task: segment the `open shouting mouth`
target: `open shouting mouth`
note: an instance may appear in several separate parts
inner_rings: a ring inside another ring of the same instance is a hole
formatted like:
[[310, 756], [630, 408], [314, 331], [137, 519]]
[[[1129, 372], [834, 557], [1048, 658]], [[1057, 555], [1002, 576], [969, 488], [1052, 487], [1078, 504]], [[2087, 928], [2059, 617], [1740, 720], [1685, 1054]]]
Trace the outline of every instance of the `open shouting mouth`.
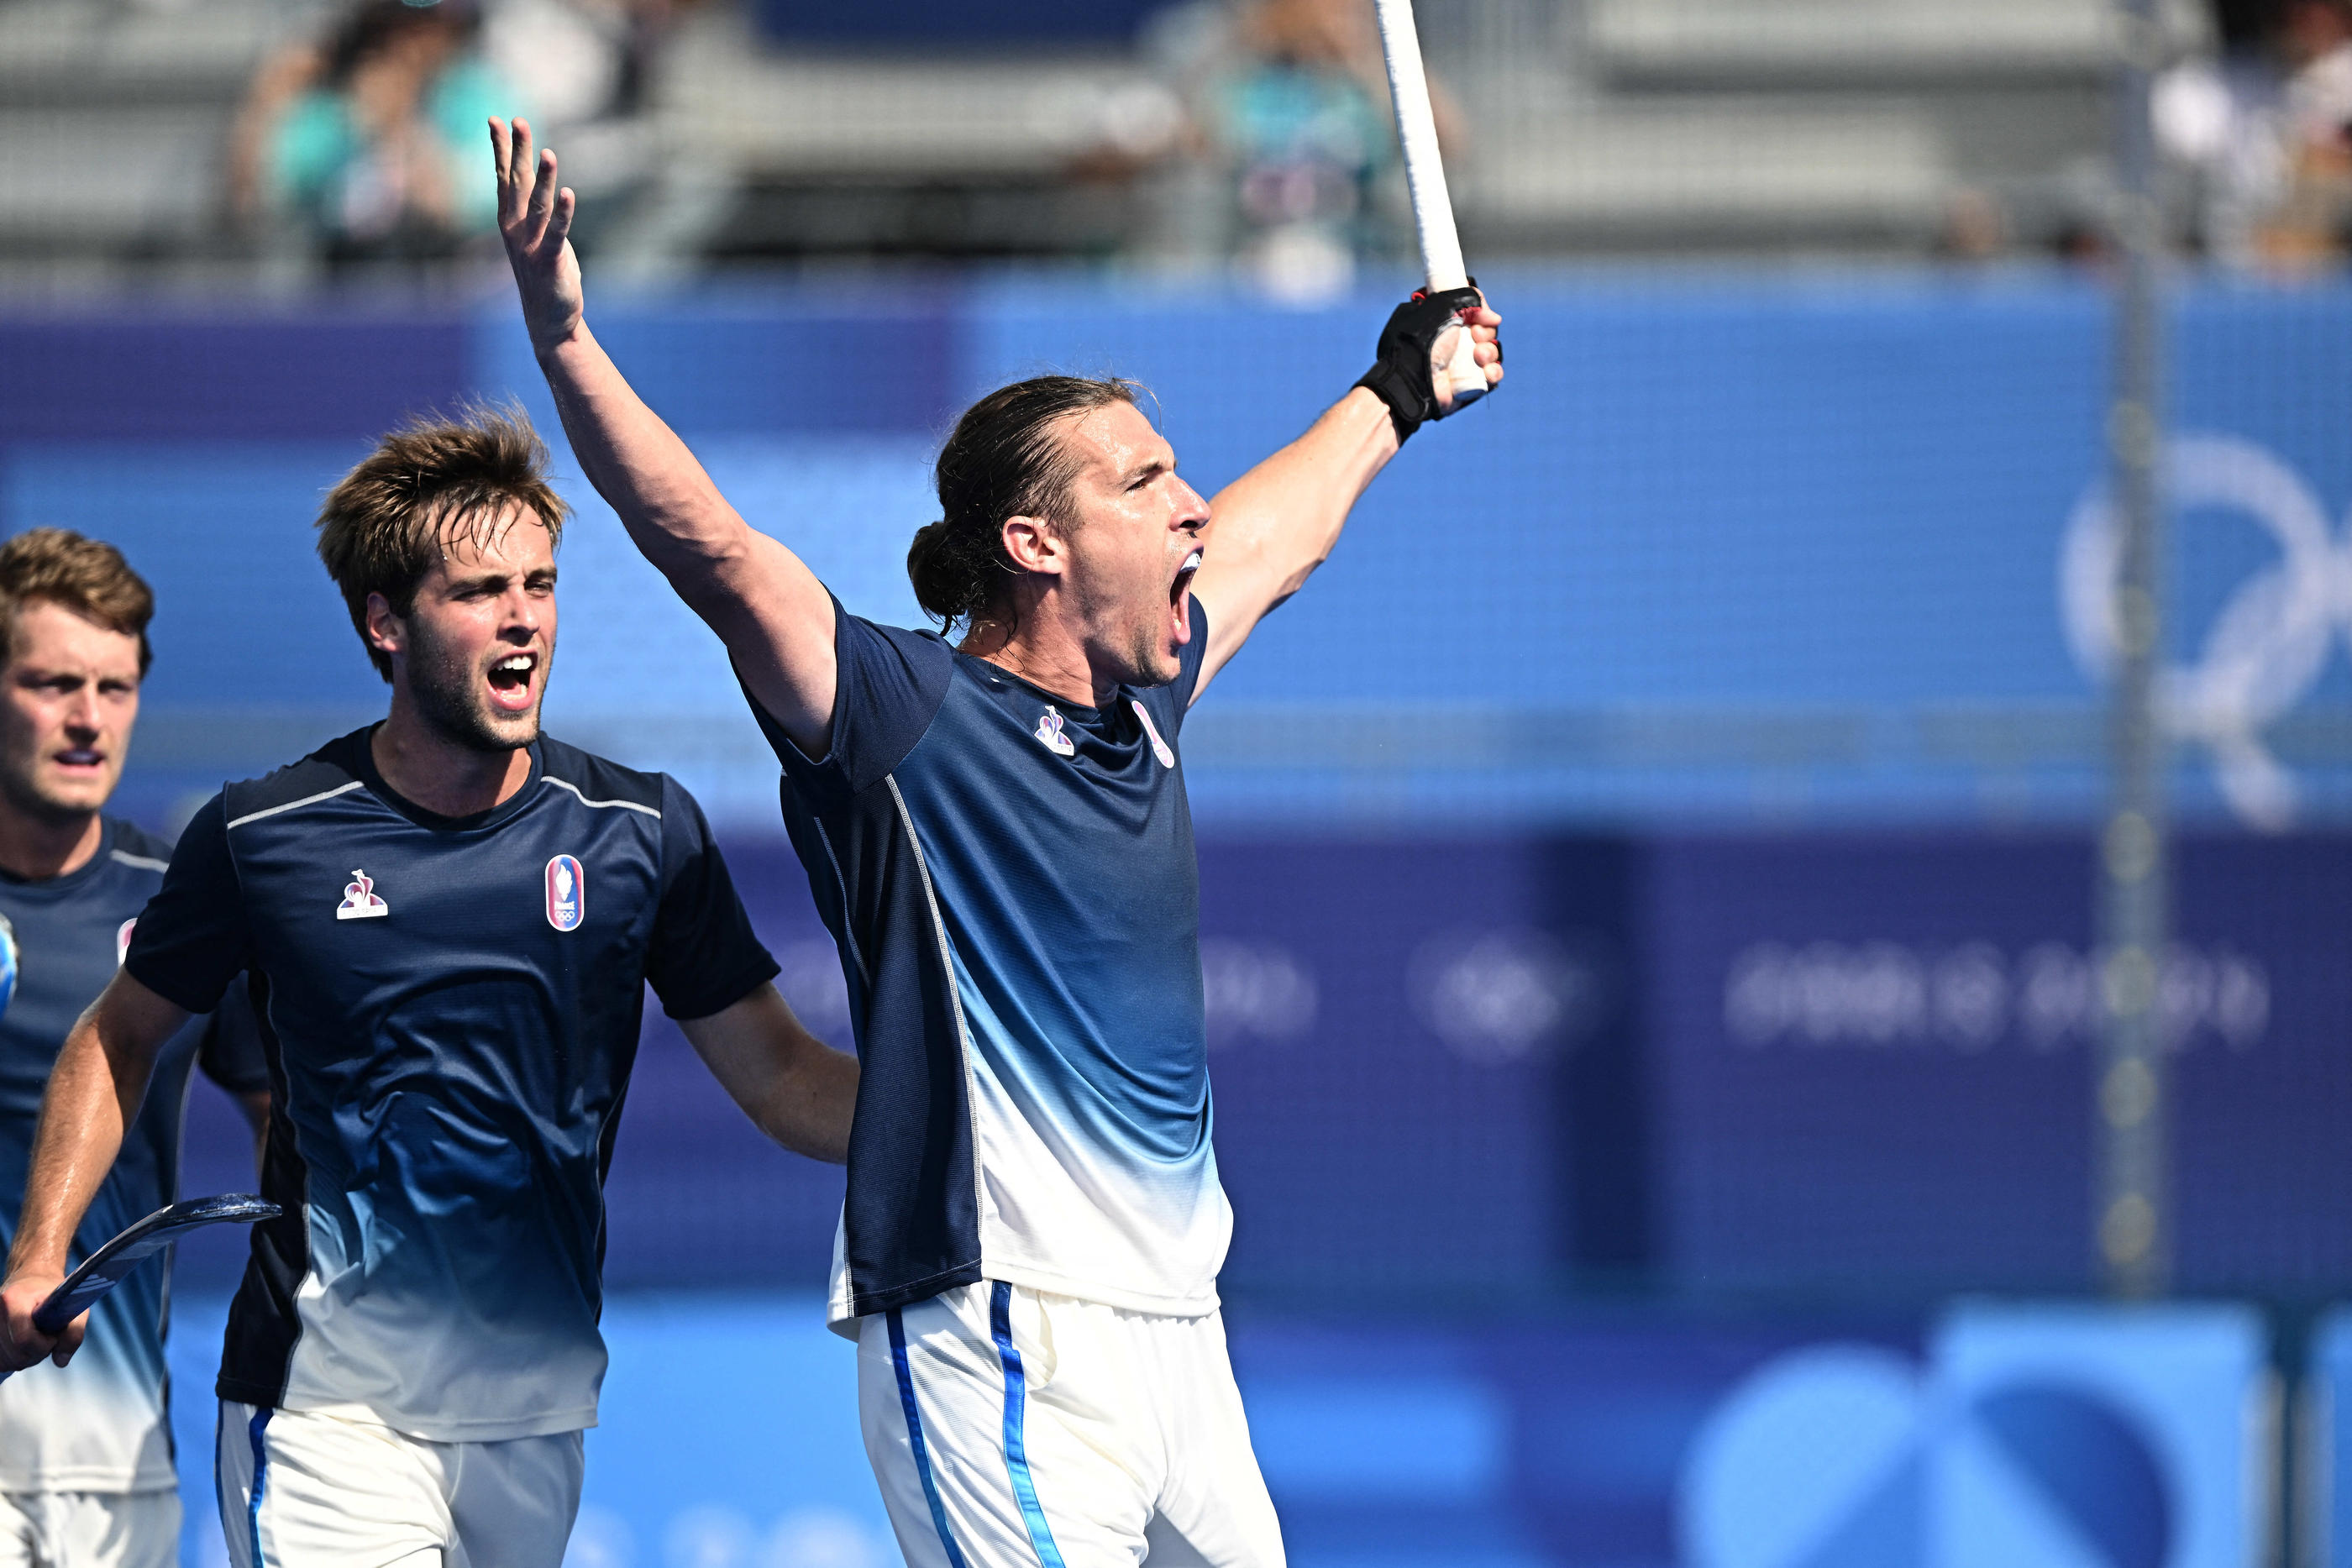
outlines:
[[1169, 592], [1174, 637], [1180, 645], [1189, 640], [1191, 624], [1187, 603], [1189, 590], [1202, 564], [1204, 550], [1195, 545], [1187, 555], [1171, 582]]
[[488, 672], [491, 702], [501, 713], [519, 714], [528, 711], [533, 700], [534, 676], [539, 668], [541, 654], [528, 651], [505, 655], [492, 664]]

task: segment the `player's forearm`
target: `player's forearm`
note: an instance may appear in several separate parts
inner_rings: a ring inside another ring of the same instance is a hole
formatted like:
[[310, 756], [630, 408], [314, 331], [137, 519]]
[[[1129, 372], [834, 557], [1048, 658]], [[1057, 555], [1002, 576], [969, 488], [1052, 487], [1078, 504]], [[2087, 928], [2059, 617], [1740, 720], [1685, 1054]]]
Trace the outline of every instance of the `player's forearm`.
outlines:
[[1399, 449], [1395, 429], [1385, 404], [1369, 390], [1355, 388], [1323, 414], [1307, 433], [1243, 475], [1214, 497], [1205, 575], [1248, 576], [1268, 610], [1297, 591], [1332, 551], [1355, 502]]
[[98, 1007], [92, 1007], [68, 1038], [50, 1077], [33, 1149], [23, 1209], [9, 1260], [9, 1272], [63, 1273], [74, 1233], [121, 1148], [122, 1137], [142, 1098], [153, 1053], [108, 1046], [100, 1036]]
[[615, 511], [642, 554], [698, 610], [703, 599], [744, 568], [751, 534], [681, 439], [640, 399], [582, 320], [558, 341], [540, 347], [538, 354], [576, 458], [597, 492]]
[[763, 1132], [782, 1147], [817, 1160], [838, 1164], [845, 1162], [859, 1078], [857, 1059], [812, 1040], [797, 1051], [774, 1076], [755, 1118]]

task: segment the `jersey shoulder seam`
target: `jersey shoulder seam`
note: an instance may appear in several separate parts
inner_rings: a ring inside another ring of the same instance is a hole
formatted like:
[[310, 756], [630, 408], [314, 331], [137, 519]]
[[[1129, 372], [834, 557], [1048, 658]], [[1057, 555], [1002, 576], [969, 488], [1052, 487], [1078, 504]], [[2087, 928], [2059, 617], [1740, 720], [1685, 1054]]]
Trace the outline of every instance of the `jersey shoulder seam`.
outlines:
[[662, 817], [663, 778], [660, 774], [634, 769], [550, 737], [541, 741], [541, 781], [567, 791], [586, 807], [598, 810], [618, 808], [640, 812], [659, 821]]
[[226, 828], [231, 830], [259, 821], [331, 800], [363, 788], [364, 780], [350, 779], [342, 784], [285, 802], [254, 810], [226, 821]]

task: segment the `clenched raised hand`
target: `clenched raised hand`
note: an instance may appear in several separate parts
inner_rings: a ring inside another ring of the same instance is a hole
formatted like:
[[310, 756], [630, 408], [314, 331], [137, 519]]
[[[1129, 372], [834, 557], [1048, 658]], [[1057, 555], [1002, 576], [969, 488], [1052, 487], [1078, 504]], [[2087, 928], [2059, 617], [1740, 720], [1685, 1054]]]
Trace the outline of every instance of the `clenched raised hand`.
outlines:
[[511, 125], [495, 117], [488, 121], [497, 172], [499, 225], [518, 287], [527, 328], [535, 349], [544, 350], [566, 338], [581, 321], [584, 308], [581, 272], [568, 236], [577, 204], [572, 190], [558, 187], [557, 161], [552, 150], [541, 151], [534, 161], [531, 133], [527, 122], [518, 118]]

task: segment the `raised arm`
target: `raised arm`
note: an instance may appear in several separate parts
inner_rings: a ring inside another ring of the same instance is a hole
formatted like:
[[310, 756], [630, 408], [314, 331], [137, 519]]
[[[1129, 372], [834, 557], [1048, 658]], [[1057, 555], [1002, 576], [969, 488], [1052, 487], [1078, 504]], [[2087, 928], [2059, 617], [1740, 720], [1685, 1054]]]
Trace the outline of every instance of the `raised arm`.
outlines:
[[771, 983], [715, 1015], [681, 1022], [680, 1028], [723, 1088], [761, 1130], [783, 1147], [833, 1164], [845, 1161], [860, 1069], [856, 1058], [830, 1049], [808, 1032]]
[[32, 1153], [25, 1198], [0, 1294], [0, 1371], [18, 1371], [47, 1356], [63, 1366], [81, 1343], [88, 1314], [79, 1317], [58, 1337], [44, 1335], [31, 1324], [34, 1311], [64, 1277], [73, 1236], [118, 1154], [125, 1130], [138, 1113], [159, 1048], [187, 1020], [188, 1014], [121, 970], [69, 1033], [51, 1073]]
[[751, 693], [809, 757], [822, 758], [829, 747], [836, 676], [832, 602], [806, 565], [779, 542], [750, 527], [724, 498], [688, 447], [633, 391], [586, 327], [581, 272], [567, 235], [576, 209], [575, 193], [558, 185], [555, 154], [533, 152], [529, 124], [491, 120], [488, 127], [499, 178], [499, 223], [532, 344], [576, 457], [596, 491], [614, 507], [640, 551], [723, 641]]
[[1420, 423], [1452, 413], [1437, 400], [1432, 372], [1437, 334], [1457, 306], [1465, 306], [1490, 390], [1503, 379], [1498, 315], [1465, 290], [1462, 298], [1416, 298], [1397, 309], [1381, 336], [1376, 368], [1297, 439], [1232, 482], [1213, 499], [1203, 559], [1192, 589], [1208, 614], [1208, 644], [1192, 700], [1195, 700], [1264, 617], [1296, 592], [1331, 552], [1357, 499]]

